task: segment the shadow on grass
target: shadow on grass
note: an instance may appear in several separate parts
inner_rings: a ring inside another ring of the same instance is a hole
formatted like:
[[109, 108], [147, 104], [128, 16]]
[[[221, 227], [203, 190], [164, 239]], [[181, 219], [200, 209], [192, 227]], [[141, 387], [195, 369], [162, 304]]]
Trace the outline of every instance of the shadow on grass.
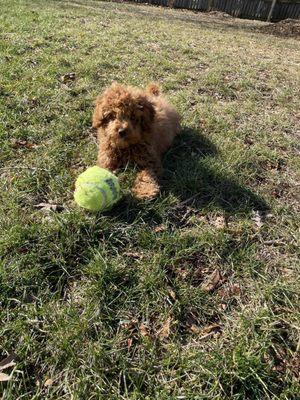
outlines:
[[184, 128], [181, 135], [177, 139], [176, 143], [167, 155], [165, 161], [165, 173], [163, 179], [163, 189], [166, 193], [171, 192], [185, 204], [190, 204], [199, 209], [209, 206], [213, 208], [220, 208], [229, 213], [233, 214], [255, 210], [267, 210], [268, 206], [262, 198], [238, 182], [236, 178], [232, 176], [227, 176], [217, 170], [218, 164], [214, 165], [214, 158], [218, 155], [218, 151], [216, 147], [209, 139], [194, 129]]
[[[164, 159], [164, 174], [162, 178], [162, 196], [158, 199], [147, 201], [139, 201], [130, 196], [125, 197], [111, 210], [106, 215], [112, 217], [117, 224], [121, 223], [125, 226], [142, 223], [150, 229], [163, 223], [170, 225], [170, 229], [184, 227], [191, 216], [200, 212], [204, 209], [221, 210], [228, 215], [238, 215], [250, 213], [254, 210], [264, 212], [269, 210], [265, 200], [243, 185], [234, 177], [219, 171], [220, 165], [217, 159], [218, 155], [218, 148], [205, 136], [195, 130], [185, 127]], [[177, 200], [175, 205], [171, 206], [168, 197], [171, 193]]]
[[[210, 140], [199, 132], [185, 126], [173, 146], [167, 154], [164, 161], [164, 174], [162, 178], [162, 200], [171, 193], [179, 200], [179, 205], [168, 213], [170, 220], [177, 221], [176, 214], [180, 217], [192, 206], [194, 213], [204, 208], [221, 209], [230, 215], [244, 213], [254, 210], [264, 211], [268, 210], [268, 206], [262, 198], [238, 182], [234, 176], [229, 176], [217, 170], [219, 165], [216, 161], [218, 150]], [[158, 201], [138, 201], [129, 195], [115, 206], [113, 210], [108, 211], [108, 215], [113, 215], [119, 222], [130, 224], [140, 219], [149, 226], [163, 223], [163, 217], [159, 211]]]

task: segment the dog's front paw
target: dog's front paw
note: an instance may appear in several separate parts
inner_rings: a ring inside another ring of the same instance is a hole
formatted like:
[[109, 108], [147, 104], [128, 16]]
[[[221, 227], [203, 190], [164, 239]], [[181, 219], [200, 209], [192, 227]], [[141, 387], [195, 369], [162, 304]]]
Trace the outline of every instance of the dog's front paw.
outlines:
[[138, 199], [150, 199], [156, 197], [159, 192], [159, 188], [154, 186], [153, 187], [149, 186], [135, 186], [132, 191], [133, 191], [134, 196]]
[[154, 197], [159, 194], [160, 188], [157, 179], [156, 175], [150, 171], [141, 171], [138, 175], [135, 182], [134, 186], [132, 190], [136, 198], [141, 199], [153, 198]]

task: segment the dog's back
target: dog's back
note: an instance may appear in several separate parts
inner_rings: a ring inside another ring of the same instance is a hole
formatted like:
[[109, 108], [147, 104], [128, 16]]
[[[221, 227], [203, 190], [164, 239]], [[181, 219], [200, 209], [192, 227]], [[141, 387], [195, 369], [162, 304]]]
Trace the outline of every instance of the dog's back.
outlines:
[[180, 117], [175, 109], [161, 93], [158, 84], [152, 83], [147, 86], [146, 92], [150, 95], [151, 102], [153, 103], [155, 110], [155, 117], [153, 125], [153, 136], [154, 142], [153, 144], [161, 155], [166, 152], [171, 145], [175, 137], [180, 131]]

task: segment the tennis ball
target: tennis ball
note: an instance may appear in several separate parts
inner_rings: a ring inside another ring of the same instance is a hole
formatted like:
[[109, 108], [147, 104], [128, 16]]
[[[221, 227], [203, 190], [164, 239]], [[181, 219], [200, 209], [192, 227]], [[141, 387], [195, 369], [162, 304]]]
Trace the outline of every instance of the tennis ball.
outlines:
[[80, 206], [91, 211], [102, 211], [109, 208], [120, 199], [120, 187], [118, 179], [114, 174], [107, 170], [96, 166], [94, 166], [89, 168], [81, 174], [78, 177], [75, 183], [75, 187], [74, 198], [76, 203]]

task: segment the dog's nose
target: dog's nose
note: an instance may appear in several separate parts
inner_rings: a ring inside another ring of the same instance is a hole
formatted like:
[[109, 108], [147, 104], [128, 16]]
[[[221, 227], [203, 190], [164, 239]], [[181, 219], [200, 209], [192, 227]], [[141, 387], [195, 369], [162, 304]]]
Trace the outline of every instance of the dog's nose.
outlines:
[[125, 138], [125, 137], [127, 133], [125, 128], [120, 128], [118, 131], [118, 133], [121, 138]]

